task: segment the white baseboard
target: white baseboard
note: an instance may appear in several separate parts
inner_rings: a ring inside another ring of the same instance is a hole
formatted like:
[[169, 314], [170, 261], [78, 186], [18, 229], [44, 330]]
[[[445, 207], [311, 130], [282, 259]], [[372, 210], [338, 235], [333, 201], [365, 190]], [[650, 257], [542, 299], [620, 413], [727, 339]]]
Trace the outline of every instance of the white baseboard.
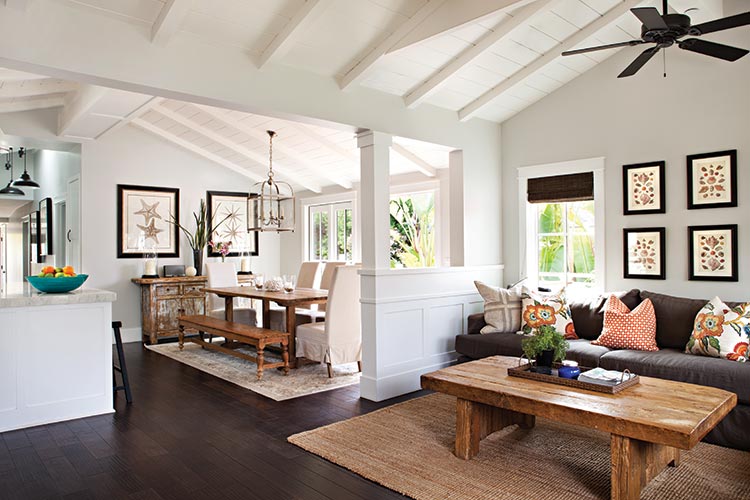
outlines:
[[360, 393], [362, 398], [377, 402], [386, 400], [401, 395], [420, 390], [421, 388], [420, 376], [425, 373], [435, 371], [455, 363], [458, 356], [456, 353], [455, 358], [447, 360], [427, 366], [423, 366], [412, 370], [376, 379], [369, 377], [363, 375], [360, 380]]

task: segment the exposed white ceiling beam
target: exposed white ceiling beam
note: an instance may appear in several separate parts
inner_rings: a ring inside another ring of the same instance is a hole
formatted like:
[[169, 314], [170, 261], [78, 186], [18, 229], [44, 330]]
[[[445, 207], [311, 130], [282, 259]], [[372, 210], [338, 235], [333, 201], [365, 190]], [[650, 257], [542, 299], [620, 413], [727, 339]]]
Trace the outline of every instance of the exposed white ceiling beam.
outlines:
[[485, 106], [514, 86], [560, 57], [562, 52], [574, 48], [620, 17], [644, 0], [623, 0], [604, 14], [551, 49], [546, 53], [535, 60], [474, 100], [458, 111], [459, 120], [464, 121], [472, 117]]
[[302, 7], [293, 16], [280, 33], [278, 33], [264, 50], [260, 56], [258, 62], [258, 68], [262, 68], [265, 65], [273, 61], [278, 60], [287, 54], [301, 33], [316, 20], [321, 13], [325, 11], [330, 4], [332, 0], [306, 0]]
[[135, 119], [142, 116], [154, 107], [164, 102], [166, 99], [159, 97], [151, 97], [150, 99], [140, 106], [123, 117], [116, 123], [101, 133], [96, 138], [97, 140], [103, 138], [105, 135], [110, 134], [128, 124]]
[[67, 97], [65, 106], [58, 117], [58, 127], [57, 136], [63, 136], [75, 125], [86, 116], [97, 103], [105, 96], [108, 91], [106, 88], [92, 85], [84, 85], [74, 94]]
[[0, 82], [0, 98], [24, 97], [28, 97], [59, 93], [67, 93], [78, 89], [79, 85], [72, 82], [62, 81], [55, 79], [46, 78], [26, 81], [6, 81]]
[[454, 31], [481, 21], [485, 18], [501, 11], [506, 11], [521, 7], [535, 0], [450, 0], [441, 5], [432, 15], [417, 27], [408, 33], [387, 51], [391, 53], [405, 48]]
[[50, 78], [48, 76], [29, 73], [14, 70], [6, 68], [0, 68], [0, 81], [6, 82], [7, 81], [32, 80], [46, 79]]
[[[264, 169], [268, 167], [266, 158], [254, 151], [233, 141], [218, 133], [182, 115], [163, 106], [154, 106], [153, 110], [182, 125], [234, 151], [253, 163], [259, 168]], [[316, 193], [322, 192], [320, 185], [307, 181], [303, 181], [297, 178], [285, 168], [275, 163], [274, 166], [275, 173], [280, 174], [289, 182], [296, 184]]]
[[513, 15], [513, 17], [502, 22], [489, 33], [483, 37], [474, 45], [465, 50], [457, 57], [441, 68], [415, 89], [405, 96], [404, 101], [408, 108], [414, 108], [430, 95], [436, 91], [451, 77], [486, 51], [492, 46], [510, 34], [517, 28], [556, 0], [539, 0], [524, 7]]
[[160, 11], [156, 21], [152, 24], [151, 39], [153, 43], [165, 45], [173, 35], [177, 32], [192, 4], [192, 0], [167, 0]]
[[232, 170], [248, 178], [254, 182], [261, 182], [264, 178], [247, 169], [199, 147], [194, 144], [158, 127], [155, 125], [141, 118], [135, 118], [130, 123], [159, 137], [181, 147], [206, 159], [212, 162]]
[[[324, 169], [318, 167], [310, 162], [300, 154], [284, 144], [283, 141], [276, 140], [274, 144], [274, 149], [280, 152], [295, 162], [309, 170], [317, 176], [322, 177], [346, 189], [352, 189], [352, 182], [346, 179], [337, 178], [328, 174]], [[209, 115], [216, 120], [225, 125], [240, 131], [262, 142], [269, 140], [266, 132], [259, 130], [229, 116], [218, 109], [208, 106], [194, 105], [198, 108]]]
[[435, 177], [437, 173], [436, 168], [420, 157], [400, 144], [393, 142], [390, 148], [396, 153], [413, 164], [417, 169], [420, 172], [426, 176], [431, 177]]
[[7, 102], [0, 102], [0, 113], [5, 113], [27, 111], [38, 109], [43, 109], [64, 106], [65, 100], [63, 96], [56, 96], [52, 97], [49, 97], [25, 100], [15, 100]]
[[351, 65], [351, 69], [340, 79], [339, 84], [340, 88], [344, 90], [357, 83], [362, 79], [367, 71], [391, 48], [435, 11], [435, 10], [447, 0], [428, 0], [415, 14], [404, 22], [393, 32], [382, 41], [373, 47], [364, 58]]
[[19, 10], [26, 10], [32, 2], [32, 0], [5, 0], [5, 6]]

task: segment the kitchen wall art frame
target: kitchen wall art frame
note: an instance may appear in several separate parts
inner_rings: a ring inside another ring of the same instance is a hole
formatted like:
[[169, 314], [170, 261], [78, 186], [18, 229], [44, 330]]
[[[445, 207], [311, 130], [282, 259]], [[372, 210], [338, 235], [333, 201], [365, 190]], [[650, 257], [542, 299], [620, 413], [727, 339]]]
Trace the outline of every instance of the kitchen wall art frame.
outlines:
[[688, 226], [689, 272], [689, 281], [717, 281], [738, 282], [738, 224], [728, 224], [726, 225], [712, 225]]
[[737, 149], [718, 152], [688, 155], [687, 160], [688, 209], [737, 207]]
[[623, 256], [624, 278], [629, 279], [643, 279], [666, 280], [666, 231], [665, 227], [648, 227], [646, 228], [623, 228]]
[[[42, 263], [41, 256], [39, 252], [39, 211], [32, 211], [29, 215], [29, 232], [28, 236], [29, 246], [29, 260], [34, 263]], [[34, 274], [31, 271], [30, 274]]]
[[[222, 242], [231, 241], [230, 251], [226, 256], [239, 256], [246, 247], [251, 256], [259, 256], [259, 237], [256, 231], [251, 233], [247, 232], [248, 222], [247, 216], [248, 204], [248, 194], [240, 192], [212, 191], [207, 191], [207, 220], [217, 222], [224, 221], [215, 231], [213, 227], [209, 227], [209, 241]], [[209, 244], [208, 251], [208, 257], [218, 257], [221, 253], [214, 251]]]
[[39, 203], [39, 235], [38, 239], [39, 253], [40, 256], [54, 255], [53, 242], [53, 208], [52, 199], [48, 197], [43, 199]]
[[643, 163], [623, 165], [623, 211], [624, 215], [662, 214], [666, 212], [665, 165], [665, 160]]
[[171, 213], [179, 221], [179, 188], [173, 188], [117, 184], [117, 258], [143, 258], [145, 249], [155, 250], [160, 257], [179, 257], [179, 230], [177, 226], [169, 223]]

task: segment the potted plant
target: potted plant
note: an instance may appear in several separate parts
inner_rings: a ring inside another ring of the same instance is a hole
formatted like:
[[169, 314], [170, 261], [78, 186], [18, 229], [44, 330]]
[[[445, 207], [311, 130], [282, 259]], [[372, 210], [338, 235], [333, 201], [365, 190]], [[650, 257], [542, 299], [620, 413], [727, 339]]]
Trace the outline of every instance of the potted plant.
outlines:
[[[208, 242], [209, 238], [207, 223], [207, 211], [205, 201], [201, 199], [198, 213], [193, 212], [196, 228], [193, 234], [189, 231], [175, 218], [173, 214], [169, 214], [169, 222], [181, 229], [187, 238], [193, 252], [194, 266], [200, 276], [202, 272], [203, 256], [204, 250]], [[228, 215], [218, 223], [214, 225], [213, 217], [210, 222], [210, 226], [214, 231], [231, 216]]]
[[562, 361], [565, 357], [566, 352], [569, 345], [562, 334], [557, 331], [553, 325], [544, 325], [535, 329], [532, 334], [522, 340], [522, 348], [525, 355], [531, 360], [536, 360], [536, 367], [551, 367], [555, 361]]

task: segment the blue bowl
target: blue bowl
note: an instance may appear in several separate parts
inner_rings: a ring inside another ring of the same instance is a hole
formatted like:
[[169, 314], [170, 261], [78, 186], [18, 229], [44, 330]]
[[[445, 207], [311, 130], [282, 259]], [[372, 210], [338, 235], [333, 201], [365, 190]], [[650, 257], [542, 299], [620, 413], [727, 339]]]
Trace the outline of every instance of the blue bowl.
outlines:
[[48, 277], [28, 276], [27, 279], [32, 286], [41, 292], [48, 293], [67, 293], [81, 287], [88, 277], [88, 274], [79, 274], [74, 277], [64, 277], [56, 278]]

